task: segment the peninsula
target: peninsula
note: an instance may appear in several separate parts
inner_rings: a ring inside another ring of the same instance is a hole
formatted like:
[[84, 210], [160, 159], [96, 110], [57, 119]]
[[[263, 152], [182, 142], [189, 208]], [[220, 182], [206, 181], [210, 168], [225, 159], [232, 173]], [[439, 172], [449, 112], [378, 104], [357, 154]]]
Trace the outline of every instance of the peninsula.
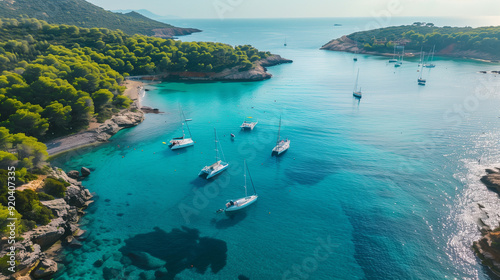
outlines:
[[477, 28], [467, 27], [452, 27], [448, 26], [438, 27], [431, 23], [416, 22], [411, 25], [396, 26], [365, 31], [357, 32], [332, 40], [321, 47], [321, 49], [326, 50], [363, 53], [377, 55], [392, 56], [396, 46], [404, 46], [405, 56], [414, 56], [420, 54], [421, 50], [428, 53], [435, 47], [435, 55], [453, 57], [484, 60], [494, 62], [500, 60], [500, 54], [498, 50], [500, 47], [500, 27], [481, 27]]

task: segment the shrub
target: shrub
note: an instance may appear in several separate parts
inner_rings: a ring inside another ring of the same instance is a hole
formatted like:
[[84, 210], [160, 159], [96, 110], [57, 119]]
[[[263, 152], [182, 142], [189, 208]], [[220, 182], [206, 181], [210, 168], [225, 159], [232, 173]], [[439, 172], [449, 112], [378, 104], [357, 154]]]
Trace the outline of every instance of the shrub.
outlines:
[[67, 182], [61, 181], [53, 177], [49, 177], [45, 179], [45, 181], [43, 189], [45, 193], [51, 195], [55, 197], [64, 197], [64, 194], [66, 190], [66, 187], [70, 185]]

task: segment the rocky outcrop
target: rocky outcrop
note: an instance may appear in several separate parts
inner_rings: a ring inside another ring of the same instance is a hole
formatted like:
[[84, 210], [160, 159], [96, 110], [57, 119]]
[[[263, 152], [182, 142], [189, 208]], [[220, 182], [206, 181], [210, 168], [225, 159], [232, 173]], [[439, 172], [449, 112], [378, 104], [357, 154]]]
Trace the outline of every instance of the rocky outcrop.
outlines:
[[106, 141], [112, 136], [122, 129], [131, 127], [135, 126], [140, 123], [144, 120], [144, 113], [139, 110], [135, 111], [127, 110], [115, 115], [111, 119], [107, 120], [94, 131], [97, 133], [96, 138], [99, 141]]
[[267, 58], [254, 62], [253, 67], [247, 70], [243, 70], [240, 66], [225, 69], [220, 72], [172, 72], [164, 73], [152, 76], [142, 76], [139, 78], [146, 80], [159, 80], [157, 79], [168, 81], [260, 81], [272, 78], [272, 74], [268, 73], [266, 67], [272, 66], [285, 63], [291, 63], [294, 61], [280, 57], [279, 55], [272, 55]]
[[84, 167], [81, 167], [81, 171], [82, 177], [86, 177], [90, 175], [91, 173], [91, 172], [88, 168]]
[[[489, 226], [482, 225], [481, 230], [483, 236], [480, 240], [473, 243], [473, 248], [477, 256], [481, 259], [482, 263], [486, 266], [494, 273], [500, 276], [500, 227], [492, 230]], [[494, 169], [486, 169], [486, 175], [481, 178], [481, 182], [482, 182], [491, 190], [500, 195], [500, 171], [499, 167]]]
[[201, 32], [203, 31], [198, 29], [192, 28], [187, 28], [173, 27], [171, 28], [167, 28], [155, 29], [151, 30], [154, 32], [154, 36], [157, 37], [168, 39], [169, 38], [173, 38], [176, 36], [180, 36], [189, 35], [193, 33]]
[[[49, 258], [43, 250], [49, 249], [52, 245], [60, 243], [59, 241], [75, 234], [84, 241], [85, 231], [81, 231], [77, 224], [83, 212], [81, 211], [87, 207], [92, 198], [90, 193], [81, 183], [71, 178], [63, 171], [59, 169], [52, 169], [48, 175], [64, 180], [70, 184], [64, 198], [40, 202], [50, 209], [55, 217], [46, 225], [39, 226], [30, 231], [23, 233], [21, 241], [15, 243], [16, 251], [16, 256], [19, 263], [16, 268], [17, 272], [13, 275], [17, 279], [30, 273], [36, 279], [45, 279], [49, 277], [57, 271], [57, 263]], [[77, 247], [81, 243], [75, 239], [67, 246]], [[2, 244], [0, 256], [3, 256], [7, 251], [6, 244]], [[0, 273], [0, 280], [3, 276]]]
[[57, 263], [54, 261], [50, 259], [43, 259], [37, 267], [32, 274], [35, 279], [40, 279], [45, 278], [54, 274], [58, 271]]

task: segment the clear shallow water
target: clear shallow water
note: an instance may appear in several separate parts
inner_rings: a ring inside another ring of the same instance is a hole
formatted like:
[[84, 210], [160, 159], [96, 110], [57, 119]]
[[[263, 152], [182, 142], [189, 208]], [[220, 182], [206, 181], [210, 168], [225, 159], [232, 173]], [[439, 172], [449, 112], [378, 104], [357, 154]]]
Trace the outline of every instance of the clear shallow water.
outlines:
[[[168, 262], [169, 274], [160, 279], [237, 279], [240, 274], [252, 279], [354, 279], [489, 279], [470, 249], [471, 242], [479, 238], [476, 222], [482, 215], [476, 203], [481, 203], [493, 213], [487, 221], [492, 224], [497, 223], [499, 200], [478, 182], [483, 169], [498, 163], [498, 89], [500, 77], [478, 74], [478, 70], [499, 70], [499, 65], [453, 59], [436, 58], [437, 68], [424, 70], [428, 86], [417, 87], [417, 62], [409, 61], [397, 70], [385, 58], [361, 55], [355, 64], [351, 54], [322, 51], [318, 48], [331, 39], [350, 33], [366, 23], [366, 19], [299, 20], [181, 20], [171, 23], [199, 28], [205, 31], [181, 39], [189, 41], [220, 41], [232, 44], [250, 44], [294, 60], [293, 64], [270, 67], [272, 80], [253, 83], [164, 83], [150, 88], [143, 100], [144, 105], [160, 108], [165, 114], [149, 114], [143, 124], [115, 135], [111, 142], [87, 153], [79, 152], [58, 158], [53, 163], [67, 170], [84, 166], [96, 169], [84, 184], [99, 196], [83, 220], [90, 237], [81, 249], [66, 252], [68, 263], [57, 279], [100, 279], [104, 268], [119, 268], [124, 279], [153, 279], [166, 271], [161, 260]], [[260, 199], [247, 210], [232, 217], [214, 213], [229, 199], [243, 196], [242, 162], [246, 158]], [[206, 181], [197, 177], [199, 169], [214, 162], [213, 133], [216, 126], [230, 169], [214, 180]], [[184, 108], [196, 145], [185, 150], [172, 152], [162, 143], [180, 134], [179, 104]], [[291, 139], [291, 149], [279, 158], [271, 157], [280, 114], [283, 118], [282, 135]], [[239, 132], [239, 125], [248, 115], [260, 122], [251, 133]], [[357, 68], [364, 95], [360, 102], [351, 97]], [[107, 261], [97, 269], [92, 263], [104, 257]], [[158, 258], [144, 263], [145, 256], [139, 250]], [[394, 24], [407, 23], [413, 19], [394, 19]], [[228, 137], [231, 132], [237, 134], [234, 142]], [[342, 27], [332, 27], [333, 23], [344, 23]], [[282, 47], [286, 35], [288, 47]], [[474, 25], [473, 19], [462, 24]]]

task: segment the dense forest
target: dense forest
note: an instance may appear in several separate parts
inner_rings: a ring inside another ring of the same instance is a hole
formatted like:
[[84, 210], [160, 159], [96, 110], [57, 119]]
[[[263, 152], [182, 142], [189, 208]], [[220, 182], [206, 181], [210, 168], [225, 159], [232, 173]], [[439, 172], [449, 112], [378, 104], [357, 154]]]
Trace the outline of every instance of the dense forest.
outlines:
[[358, 43], [358, 45], [368, 51], [388, 52], [392, 52], [394, 45], [405, 45], [405, 50], [418, 51], [423, 47], [424, 51], [428, 51], [435, 46], [437, 52], [467, 51], [472, 50], [488, 54], [496, 58], [500, 57], [500, 27], [482, 27], [478, 28], [464, 27], [437, 27], [432, 24], [428, 24], [414, 23], [413, 25], [397, 26], [353, 33], [347, 36]]
[[49, 23], [58, 24], [66, 24], [89, 28], [96, 27], [113, 29], [120, 29], [124, 32], [131, 35], [135, 34], [154, 35], [154, 29], [170, 29], [175, 27], [171, 25], [153, 20], [135, 12], [124, 14], [107, 11], [84, 0], [14, 0], [10, 1], [0, 1], [0, 17], [7, 18], [18, 18], [22, 16], [43, 20]]
[[[255, 61], [269, 56], [270, 52], [261, 52], [249, 45], [233, 47], [227, 44], [200, 42], [184, 42], [141, 35], [128, 35], [123, 32], [100, 28], [85, 28], [69, 25], [54, 25], [36, 19], [24, 18], [20, 19], [0, 19], [0, 198], [6, 197], [8, 173], [4, 172], [9, 166], [16, 166], [16, 184], [20, 185], [35, 178], [37, 174], [46, 173], [47, 148], [41, 141], [76, 132], [88, 126], [92, 119], [102, 122], [121, 109], [129, 107], [131, 100], [123, 95], [125, 87], [120, 85], [126, 76], [188, 71], [203, 72], [215, 72], [234, 67], [240, 70], [250, 69]], [[22, 219], [22, 229], [29, 229], [38, 224], [47, 224], [52, 216], [49, 209], [42, 205], [40, 201], [63, 196], [65, 187], [63, 183], [49, 177], [44, 184], [43, 192], [35, 192], [28, 190], [16, 191], [17, 213]], [[0, 234], [6, 230], [4, 222], [8, 212], [6, 200], [0, 199]]]

